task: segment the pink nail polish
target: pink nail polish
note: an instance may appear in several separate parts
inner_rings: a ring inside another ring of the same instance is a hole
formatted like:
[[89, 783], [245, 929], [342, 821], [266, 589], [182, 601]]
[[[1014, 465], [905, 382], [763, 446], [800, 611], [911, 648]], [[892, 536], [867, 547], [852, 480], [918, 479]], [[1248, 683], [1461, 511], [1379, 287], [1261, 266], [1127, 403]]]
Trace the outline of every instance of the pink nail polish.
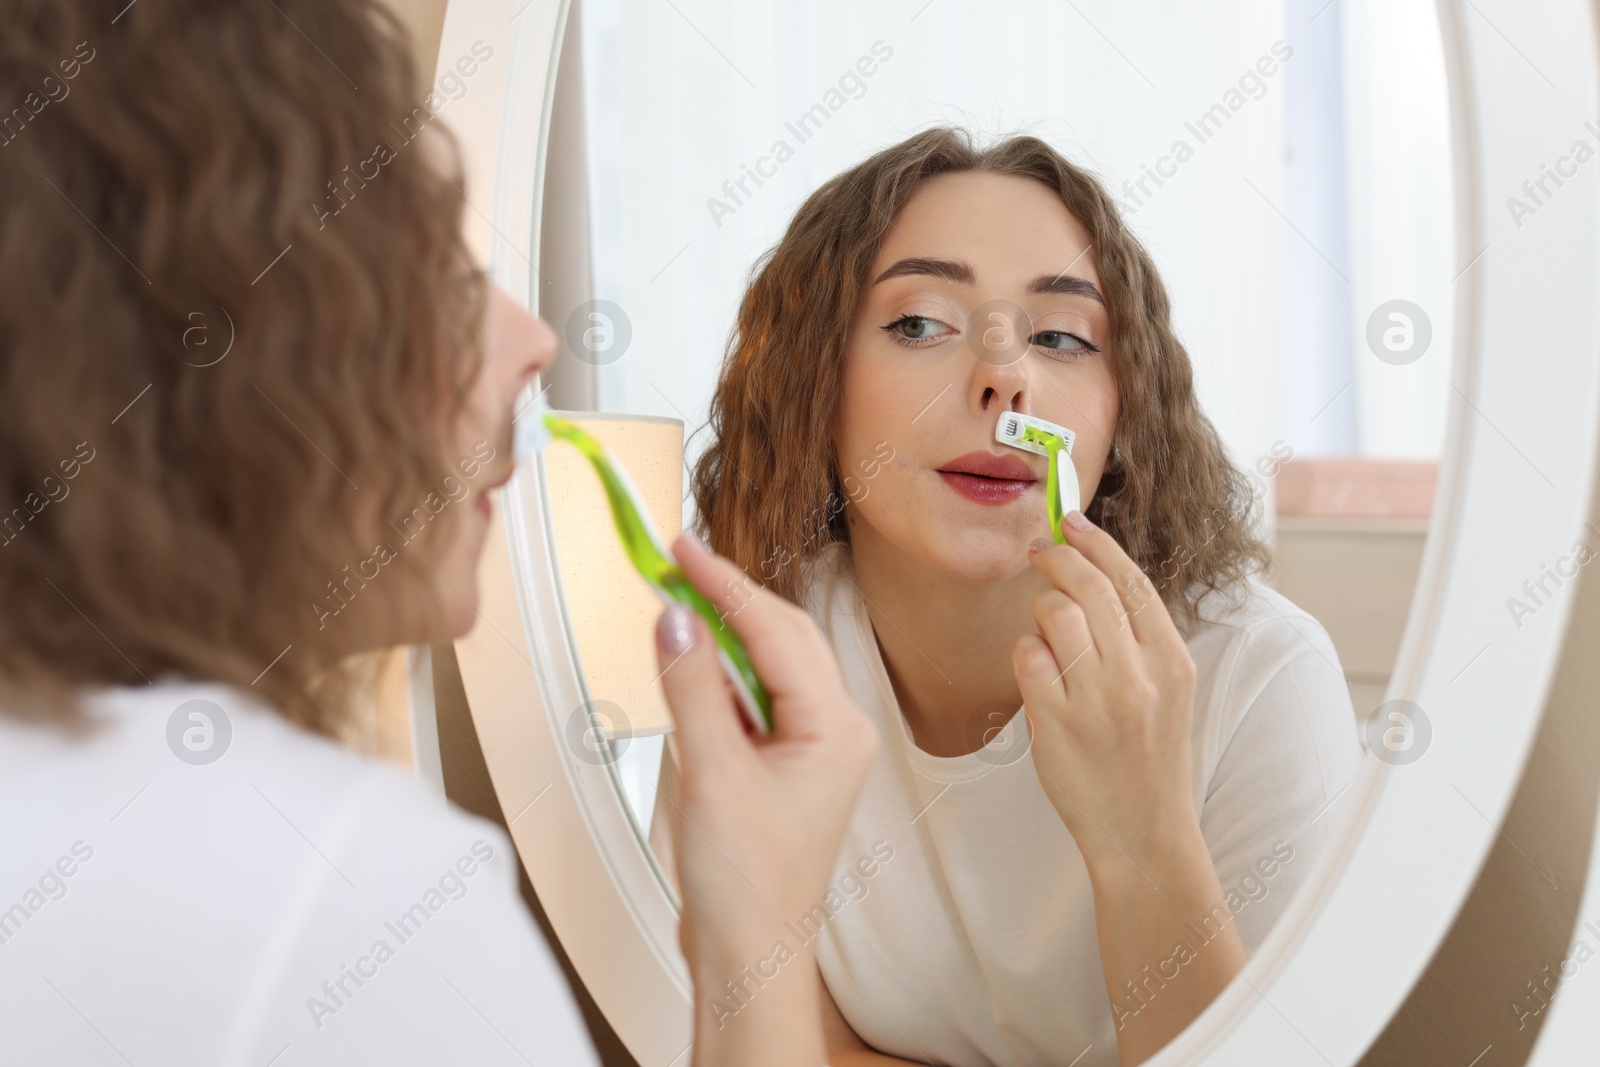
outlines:
[[685, 605], [671, 604], [664, 609], [657, 622], [656, 637], [659, 651], [665, 656], [675, 657], [686, 652], [694, 645], [695, 637], [693, 625], [694, 612]]
[[1053, 542], [1043, 538], [1036, 538], [1029, 544], [1030, 552], [1036, 552], [1049, 547]]
[[1080, 510], [1075, 509], [1067, 512], [1064, 516], [1064, 520], [1074, 528], [1080, 531], [1086, 531], [1093, 528], [1092, 524]]

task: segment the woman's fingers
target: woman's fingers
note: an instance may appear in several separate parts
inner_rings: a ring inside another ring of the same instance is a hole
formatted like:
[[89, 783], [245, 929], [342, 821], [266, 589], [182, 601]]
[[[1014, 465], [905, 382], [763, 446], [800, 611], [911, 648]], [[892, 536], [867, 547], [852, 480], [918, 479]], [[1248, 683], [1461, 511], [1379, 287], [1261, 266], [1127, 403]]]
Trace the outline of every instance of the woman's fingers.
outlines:
[[1069, 546], [1075, 549], [1104, 576], [1119, 604], [1135, 638], [1142, 644], [1164, 641], [1177, 636], [1176, 628], [1152, 581], [1126, 553], [1110, 534], [1084, 519], [1085, 530], [1064, 521], [1062, 527]]
[[1127, 613], [1109, 578], [1082, 553], [1072, 545], [1048, 545], [1030, 553], [1030, 561], [1056, 588], [1074, 601], [1080, 608], [1101, 660], [1109, 665], [1128, 664], [1138, 656], [1137, 640], [1127, 623]]
[[[1056, 655], [1043, 638], [1035, 634], [1028, 634], [1020, 638], [1012, 650], [1013, 668], [1025, 708], [1029, 714], [1031, 723], [1036, 723], [1040, 716], [1059, 718], [1067, 706], [1062, 668], [1056, 662]], [[1037, 734], [1038, 726], [1034, 724], [1031, 728]]]
[[795, 669], [798, 658], [782, 651], [797, 641], [805, 641], [808, 652], [817, 631], [809, 615], [802, 609], [765, 589], [729, 560], [713, 553], [696, 539], [685, 535], [673, 544], [673, 552], [688, 578], [721, 613], [723, 624], [730, 626], [749, 648], [752, 661], [769, 690], [785, 691], [804, 687], [810, 679], [805, 671]]
[[1100, 665], [1100, 654], [1095, 645], [1084, 610], [1076, 601], [1058, 589], [1051, 589], [1035, 597], [1032, 606], [1035, 621], [1057, 664], [1056, 668], [1064, 685], [1069, 671], [1078, 670], [1077, 677], [1083, 677]]
[[687, 774], [697, 768], [724, 765], [748, 747], [730, 686], [725, 677], [709, 628], [691, 608], [676, 604], [667, 606], [657, 621], [656, 642], [661, 684], [674, 718], [679, 754]]
[[[842, 690], [834, 659], [811, 618], [804, 610], [761, 587], [730, 561], [714, 554], [694, 539], [686, 536], [674, 543], [673, 552], [686, 576], [723, 614], [723, 625], [730, 626], [746, 645], [752, 665], [775, 703], [774, 733], [779, 739], [818, 733], [826, 726], [822, 718], [844, 700], [812, 699], [821, 692]], [[784, 714], [776, 714], [778, 703], [784, 704]]]

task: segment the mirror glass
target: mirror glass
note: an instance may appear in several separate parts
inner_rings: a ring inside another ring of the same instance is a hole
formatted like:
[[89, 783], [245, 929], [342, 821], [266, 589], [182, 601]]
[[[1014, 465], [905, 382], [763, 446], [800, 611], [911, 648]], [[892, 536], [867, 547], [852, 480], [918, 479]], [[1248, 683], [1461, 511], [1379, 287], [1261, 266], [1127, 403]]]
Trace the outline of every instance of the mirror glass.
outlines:
[[[980, 558], [996, 540], [925, 538], [898, 508], [917, 500], [906, 480], [939, 458], [948, 425], [1012, 403], [1072, 428], [1081, 477], [1142, 460], [1134, 426], [1158, 389], [1188, 390], [1257, 507], [1253, 530], [1273, 556], [1250, 614], [1207, 624], [1187, 640], [1197, 671], [1192, 764], [1199, 819], [1230, 914], [1246, 946], [1259, 942], [1308, 867], [1362, 750], [1401, 764], [1425, 752], [1430, 726], [1414, 707], [1383, 702], [1420, 562], [1444, 435], [1456, 285], [1476, 250], [1456, 248], [1447, 86], [1436, 14], [1428, 0], [1229, 0], [1200, 7], [1105, 0], [916, 0], [729, 8], [709, 3], [596, 0], [582, 5], [582, 59], [596, 315], [589, 352], [602, 412], [681, 420], [684, 428], [683, 525], [698, 521], [689, 476], [717, 440], [709, 413], [746, 289], [805, 201], [834, 177], [936, 125], [965, 129], [980, 148], [1027, 134], [1095, 178], [1146, 253], [1170, 301], [1170, 329], [1191, 370], [1155, 344], [1140, 385], [1111, 385], [1130, 357], [1109, 347], [1073, 363], [1042, 350], [1103, 341], [1115, 308], [1076, 289], [1026, 299], [1008, 276], [1053, 242], [1061, 274], [1108, 281], [1107, 258], [1050, 187], [1011, 175], [919, 186], [873, 255], [966, 262], [976, 277], [909, 275], [866, 288], [862, 306], [899, 316], [871, 324], [929, 346], [845, 353], [863, 365], [849, 446], [864, 461], [845, 507], [872, 525], [874, 578], [833, 562], [834, 634], [858, 702], [877, 702], [887, 740], [828, 899], [794, 925], [797, 938], [819, 938], [819, 962], [845, 1017], [872, 1046], [905, 1058], [998, 1063], [995, 1043], [1079, 1041], [1087, 1064], [1117, 1061], [1081, 856], [1033, 766], [1034, 741], [1014, 702], [977, 699], [938, 722], [930, 679], [967, 694], [994, 664], [921, 650], [924, 620], [894, 615], [918, 596], [896, 586], [934, 563], [978, 590], [1005, 562]], [[615, 729], [635, 716], [613, 680], [589, 670], [589, 690], [611, 742], [599, 742], [638, 829], [670, 890], [671, 729]], [[1014, 361], [979, 358], [913, 403], [897, 395], [936, 378], [875, 376], [871, 359], [932, 360], [946, 328], [969, 332], [973, 314], [994, 302], [1026, 305], [1032, 347]], [[995, 960], [1006, 971], [986, 997], [1013, 1005], [987, 1020], [926, 1020], [905, 1005], [963, 1001], [961, 983], [893, 980], [892, 974], [988, 973]], [[948, 514], [1005, 526], [982, 471], [927, 471], [949, 491]], [[1117, 1019], [1149, 1006], [1161, 980], [1130, 973]], [[569, 604], [613, 594], [562, 561]], [[822, 439], [771, 440], [786, 463], [822, 454]], [[1146, 473], [1152, 497], [1172, 497], [1183, 475]], [[1169, 981], [1185, 961], [1177, 955], [1150, 962]], [[1018, 500], [1044, 521], [1042, 487]], [[1062, 981], [1085, 997], [1060, 1009]], [[1071, 883], [1055, 901], [1030, 889]], [[795, 345], [785, 358], [804, 364], [817, 356]], [[1062, 952], [1046, 964], [1033, 954], [1042, 943]], [[1147, 415], [1148, 433], [1177, 433]], [[985, 914], [949, 914], [982, 900]]]

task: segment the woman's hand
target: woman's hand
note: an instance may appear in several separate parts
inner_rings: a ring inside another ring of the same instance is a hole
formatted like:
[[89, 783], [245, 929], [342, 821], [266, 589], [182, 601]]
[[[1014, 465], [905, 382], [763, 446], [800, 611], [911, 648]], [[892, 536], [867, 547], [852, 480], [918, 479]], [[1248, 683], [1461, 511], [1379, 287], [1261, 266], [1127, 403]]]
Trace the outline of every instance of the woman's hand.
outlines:
[[1157, 858], [1170, 847], [1173, 831], [1197, 832], [1198, 822], [1192, 799], [1191, 740], [1195, 670], [1184, 641], [1151, 582], [1109, 534], [1082, 519], [1082, 528], [1064, 521], [1065, 547], [1036, 542], [1029, 561], [1056, 586], [1034, 598], [1033, 613], [1040, 632], [1018, 639], [1012, 660], [1032, 731], [1032, 754], [1043, 786], [1090, 866]]
[[[1184, 641], [1149, 579], [1108, 534], [1074, 511], [1063, 526], [1069, 544], [1036, 548], [1029, 560], [1055, 587], [1034, 599], [1034, 614], [1041, 633], [1020, 638], [1012, 656], [1032, 735], [1031, 752], [1040, 781], [1083, 854], [1094, 890], [1097, 932], [1103, 973], [1114, 1016], [1121, 1062], [1127, 1067], [1147, 1059], [1195, 1018], [1247, 960], [1203, 838], [1192, 796], [1191, 731], [1196, 671]], [[1180, 941], [1191, 946], [1194, 955], [1171, 980], [1150, 976]], [[1196, 922], [1216, 932], [1203, 942], [1195, 937]]]
[[[772, 699], [775, 730], [769, 738], [751, 736], [721, 668], [709, 628], [690, 610], [670, 607], [662, 616], [656, 634], [663, 686], [675, 720], [680, 782], [672, 807], [674, 851], [683, 905], [679, 939], [695, 980], [696, 1067], [720, 1063], [821, 1064], [822, 1054], [814, 959], [787, 927], [824, 898], [841, 839], [878, 746], [877, 730], [845, 691], [831, 650], [807, 612], [751, 584], [741, 571], [687, 537], [673, 547], [688, 579], [717, 606], [744, 644]], [[740, 996], [729, 995], [725, 981], [743, 989]]]

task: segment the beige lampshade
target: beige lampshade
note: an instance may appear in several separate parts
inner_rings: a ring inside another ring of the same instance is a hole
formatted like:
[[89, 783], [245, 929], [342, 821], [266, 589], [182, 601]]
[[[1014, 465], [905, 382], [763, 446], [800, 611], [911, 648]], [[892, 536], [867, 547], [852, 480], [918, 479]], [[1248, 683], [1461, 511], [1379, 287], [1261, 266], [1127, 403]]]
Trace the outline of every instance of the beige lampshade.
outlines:
[[[603, 488], [592, 466], [575, 447], [553, 440], [544, 451], [554, 537], [568, 612], [581, 664], [600, 723], [609, 737], [637, 737], [668, 732], [674, 726], [657, 680], [660, 672], [654, 646], [654, 628], [663, 604], [631, 564], [621, 546]], [[582, 426], [605, 446], [624, 467], [645, 502], [663, 545], [670, 545], [682, 529], [684, 431], [681, 420], [651, 416], [565, 411], [556, 413]]]

